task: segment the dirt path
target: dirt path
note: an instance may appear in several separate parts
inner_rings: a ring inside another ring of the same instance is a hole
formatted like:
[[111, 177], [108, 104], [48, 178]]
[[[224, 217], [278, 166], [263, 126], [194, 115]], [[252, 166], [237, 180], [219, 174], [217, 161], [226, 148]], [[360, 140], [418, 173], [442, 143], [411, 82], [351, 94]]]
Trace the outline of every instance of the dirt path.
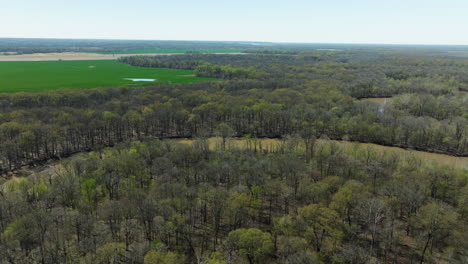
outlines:
[[[115, 60], [121, 57], [130, 56], [140, 55], [161, 56], [180, 55], [184, 55], [184, 53], [156, 53], [134, 54], [107, 54], [87, 53], [83, 53], [65, 52], [63, 53], [38, 53], [32, 54], [10, 55], [0, 55], [0, 61], [46, 61], [69, 60]], [[213, 54], [225, 54], [234, 55], [245, 54], [243, 53], [210, 53]]]

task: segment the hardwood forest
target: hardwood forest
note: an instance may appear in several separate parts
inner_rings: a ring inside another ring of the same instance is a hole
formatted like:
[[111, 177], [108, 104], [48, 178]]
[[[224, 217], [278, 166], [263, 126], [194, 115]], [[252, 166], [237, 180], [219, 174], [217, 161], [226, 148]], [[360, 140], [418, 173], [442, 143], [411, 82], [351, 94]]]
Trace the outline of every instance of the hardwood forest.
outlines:
[[[134, 42], [81, 42], [72, 46], [90, 51], [94, 45], [102, 52], [122, 52], [145, 49], [237, 49], [242, 54], [202, 54], [197, 52], [168, 56], [137, 55], [119, 58], [119, 62], [135, 67], [189, 70], [196, 76], [217, 80], [189, 83], [65, 90], [30, 93], [0, 93], [0, 263], [105, 263], [230, 264], [409, 263], [468, 263], [468, 56], [468, 48], [442, 46], [438, 47], [294, 44], [253, 45], [246, 43]], [[70, 42], [57, 40], [20, 45], [22, 39], [0, 41], [0, 50], [29, 53], [71, 51]], [[440, 154], [459, 161], [456, 166], [403, 151], [370, 147], [364, 143]]]

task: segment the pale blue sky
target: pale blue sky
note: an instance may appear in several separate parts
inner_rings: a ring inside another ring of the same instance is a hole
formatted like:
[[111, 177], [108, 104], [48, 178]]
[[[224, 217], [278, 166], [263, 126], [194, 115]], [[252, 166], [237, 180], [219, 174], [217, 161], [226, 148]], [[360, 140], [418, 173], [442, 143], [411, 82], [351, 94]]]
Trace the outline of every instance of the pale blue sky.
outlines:
[[0, 0], [0, 37], [80, 38], [119, 39], [190, 40], [228, 40], [251, 41], [338, 43], [434, 44], [468, 44], [468, 0], [283, 0], [238, 0], [234, 1], [212, 0], [77, 0]]

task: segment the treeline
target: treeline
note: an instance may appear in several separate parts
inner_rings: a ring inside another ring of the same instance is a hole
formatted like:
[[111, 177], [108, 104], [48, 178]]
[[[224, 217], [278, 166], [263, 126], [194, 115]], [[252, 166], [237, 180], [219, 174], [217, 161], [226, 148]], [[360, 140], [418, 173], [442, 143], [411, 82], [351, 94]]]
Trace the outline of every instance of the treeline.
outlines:
[[[148, 67], [158, 67], [195, 70], [201, 64], [208, 65], [213, 69], [209, 71], [211, 75], [205, 77], [223, 78], [223, 74], [212, 74], [218, 72], [222, 72], [221, 67], [226, 66], [235, 68], [240, 71], [242, 67], [252, 73], [247, 78], [276, 79], [280, 80], [289, 79], [304, 82], [318, 80], [326, 80], [332, 82], [339, 83], [342, 92], [356, 98], [381, 97], [388, 97], [393, 95], [411, 93], [428, 93], [434, 95], [454, 95], [460, 90], [468, 90], [468, 80], [465, 73], [468, 68], [467, 62], [451, 59], [434, 58], [434, 62], [428, 63], [425, 57], [417, 57], [402, 58], [397, 54], [391, 56], [385, 53], [372, 52], [340, 51], [316, 51], [312, 52], [304, 52], [298, 55], [264, 54], [238, 55], [224, 55], [202, 54], [171, 56], [136, 56], [121, 58], [122, 62], [135, 66]], [[227, 74], [226, 79], [231, 78], [231, 74]], [[237, 76], [237, 78], [245, 78], [245, 76]]]
[[20, 38], [0, 38], [0, 52], [16, 52], [20, 54], [40, 53], [61, 52], [120, 52], [150, 49], [174, 49], [191, 51], [211, 49], [247, 49], [252, 47], [251, 44], [238, 42], [199, 41], [169, 41], [147, 40], [110, 40], [88, 39], [42, 39]]
[[65, 160], [53, 169], [24, 178], [13, 178], [0, 185], [0, 263], [163, 263], [172, 264], [195, 263], [201, 264], [252, 263], [465, 263], [468, 258], [467, 218], [468, 214], [467, 171], [438, 166], [405, 155], [359, 147], [344, 147], [332, 141], [317, 140], [310, 132], [303, 131], [300, 136], [292, 136], [275, 145], [253, 138], [245, 138], [246, 146], [241, 149], [229, 142], [230, 128], [225, 123], [215, 128], [221, 137], [216, 148], [203, 138], [189, 146], [167, 141], [131, 142]]
[[[452, 115], [444, 119], [445, 108], [439, 107], [441, 117], [436, 111], [427, 112], [426, 106], [421, 113], [400, 105], [396, 100], [394, 106], [383, 109], [371, 103], [363, 102], [357, 103], [327, 82], [315, 82], [293, 88], [280, 88], [292, 83], [270, 83], [262, 89], [252, 89], [260, 83], [242, 81], [199, 83], [188, 85], [166, 86], [130, 89], [126, 88], [90, 91], [66, 91], [41, 94], [37, 97], [26, 94], [4, 95], [0, 100], [3, 106], [0, 115], [0, 166], [4, 172], [33, 162], [68, 156], [73, 153], [110, 146], [128, 139], [209, 136], [215, 135], [215, 128], [221, 123], [226, 123], [234, 129], [236, 136], [272, 137], [277, 138], [311, 128], [315, 136], [375, 143], [385, 145], [398, 146], [462, 156], [468, 156], [468, 123], [466, 117], [466, 106], [454, 100]], [[415, 101], [415, 110], [420, 105]]]
[[454, 119], [458, 117], [464, 117], [468, 111], [467, 97], [462, 94], [455, 96], [450, 96], [446, 95], [440, 96], [435, 96], [427, 94], [404, 94], [406, 95], [397, 96], [389, 100], [389, 104], [388, 107], [392, 107], [400, 111], [405, 111], [411, 115], [416, 116], [428, 116], [439, 120]]
[[257, 71], [253, 68], [244, 68], [238, 67], [236, 68], [228, 66], [222, 66], [212, 65], [208, 63], [202, 63], [196, 67], [194, 71], [195, 75], [202, 77], [220, 78], [229, 80], [236, 79], [257, 79], [261, 78], [263, 74]]
[[380, 79], [360, 79], [350, 84], [350, 95], [357, 98], [382, 97], [390, 97], [394, 95], [405, 94], [430, 94], [435, 96], [444, 95], [453, 95], [458, 94], [461, 84], [458, 82], [450, 78], [445, 79], [440, 76], [433, 77], [409, 77], [406, 79], [393, 79], [392, 77], [379, 80]]
[[269, 49], [264, 48], [262, 49], [250, 49], [243, 51], [246, 53], [265, 54], [281, 54], [292, 55], [296, 55], [300, 54], [300, 51], [298, 50], [290, 49], [292, 50], [287, 50]]
[[178, 56], [173, 57], [182, 57], [181, 60], [167, 60], [162, 56], [147, 57], [145, 56], [132, 56], [128, 57], [119, 58], [119, 61], [134, 66], [142, 67], [163, 68], [177, 69], [194, 70], [194, 74], [201, 77], [219, 78], [228, 80], [237, 79], [257, 79], [261, 78], [262, 74], [251, 67], [249, 68], [214, 65], [203, 61], [197, 60], [196, 57], [188, 61], [183, 59], [186, 57]]

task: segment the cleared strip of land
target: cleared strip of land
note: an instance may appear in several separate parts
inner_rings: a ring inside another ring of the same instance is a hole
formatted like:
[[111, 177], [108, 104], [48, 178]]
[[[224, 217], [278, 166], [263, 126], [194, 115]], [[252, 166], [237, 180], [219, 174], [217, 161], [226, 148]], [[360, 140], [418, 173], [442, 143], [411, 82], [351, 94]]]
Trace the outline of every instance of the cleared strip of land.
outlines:
[[[132, 54], [107, 54], [87, 53], [83, 53], [65, 52], [63, 53], [38, 53], [32, 54], [10, 55], [0, 55], [0, 61], [46, 61], [69, 60], [115, 60], [121, 57], [138, 55], [155, 56], [185, 55], [182, 53], [154, 53]], [[245, 54], [243, 53], [210, 53], [213, 54], [227, 54], [234, 55]]]
[[[371, 151], [376, 151], [395, 152], [402, 155], [408, 159], [412, 157], [421, 160], [429, 161], [440, 166], [447, 166], [462, 169], [468, 169], [468, 157], [458, 157], [447, 155], [399, 148], [366, 143], [339, 141], [331, 140], [348, 150], [353, 149], [368, 149]], [[234, 138], [226, 140], [226, 148], [255, 149], [259, 151], [265, 150], [272, 151], [278, 149], [282, 143], [281, 139], [273, 139], [267, 138], [246, 140], [241, 138]], [[47, 175], [54, 171], [59, 163], [57, 160], [53, 160], [42, 165], [32, 168], [25, 166], [19, 169], [0, 176], [0, 186], [3, 178], [4, 180], [17, 177], [27, 177], [33, 174], [43, 175]], [[208, 138], [209, 148], [213, 150], [216, 149], [221, 149], [222, 143], [222, 138], [211, 137], [213, 138]], [[176, 142], [184, 144], [191, 145], [196, 141], [192, 139], [177, 139]], [[316, 146], [327, 142], [319, 139]]]
[[[375, 144], [354, 142], [339, 141], [331, 140], [334, 142], [346, 148], [367, 148], [373, 151], [381, 151], [396, 152], [405, 156], [408, 158], [414, 157], [422, 160], [431, 161], [442, 166], [449, 166], [457, 168], [464, 168], [468, 169], [468, 157], [459, 157], [442, 154], [420, 151], [409, 149], [405, 149], [397, 147], [384, 146]], [[247, 140], [237, 138], [235, 139], [230, 139], [227, 144], [227, 147], [235, 147], [243, 149], [256, 147], [259, 150], [273, 150], [278, 148], [282, 142], [280, 139], [252, 139], [248, 144]], [[214, 149], [221, 146], [221, 138], [209, 138], [208, 140], [210, 148]], [[181, 139], [177, 142], [185, 144], [191, 144], [195, 141], [191, 139]], [[318, 144], [325, 142], [318, 139]]]

